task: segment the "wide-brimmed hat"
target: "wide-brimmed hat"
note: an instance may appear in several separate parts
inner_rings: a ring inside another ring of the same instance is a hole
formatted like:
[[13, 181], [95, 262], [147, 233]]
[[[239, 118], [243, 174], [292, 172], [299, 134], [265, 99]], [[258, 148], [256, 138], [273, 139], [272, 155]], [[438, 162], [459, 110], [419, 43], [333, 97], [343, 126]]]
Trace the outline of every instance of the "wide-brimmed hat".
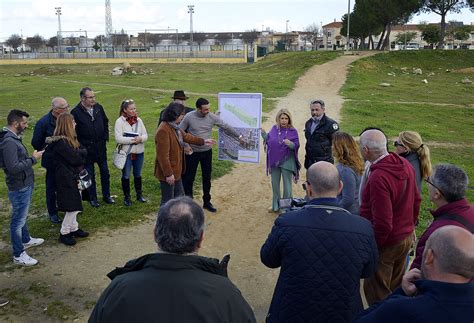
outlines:
[[189, 97], [186, 96], [183, 90], [176, 90], [173, 95], [172, 98], [173, 99], [187, 100]]

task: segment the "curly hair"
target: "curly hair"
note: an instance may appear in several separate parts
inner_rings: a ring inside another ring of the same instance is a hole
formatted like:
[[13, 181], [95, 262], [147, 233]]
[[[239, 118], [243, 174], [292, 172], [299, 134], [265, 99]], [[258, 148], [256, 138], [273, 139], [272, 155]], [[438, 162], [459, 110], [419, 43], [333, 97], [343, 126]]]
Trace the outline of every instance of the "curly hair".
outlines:
[[364, 170], [364, 162], [358, 145], [350, 134], [340, 131], [339, 131], [333, 134], [333, 154], [336, 160], [341, 164], [349, 167], [353, 169], [357, 174], [361, 175]]

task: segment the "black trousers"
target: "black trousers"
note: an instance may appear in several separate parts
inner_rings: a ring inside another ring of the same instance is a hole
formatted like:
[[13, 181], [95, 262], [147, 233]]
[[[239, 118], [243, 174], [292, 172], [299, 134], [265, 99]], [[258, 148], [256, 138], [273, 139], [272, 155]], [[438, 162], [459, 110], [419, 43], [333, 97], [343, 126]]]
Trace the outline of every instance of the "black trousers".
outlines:
[[212, 149], [202, 152], [194, 152], [190, 155], [185, 155], [186, 161], [186, 170], [182, 177], [184, 190], [186, 196], [193, 198], [193, 186], [196, 174], [197, 169], [199, 162], [201, 165], [202, 178], [203, 194], [203, 203], [209, 203], [211, 199], [210, 191], [211, 189], [212, 160]]

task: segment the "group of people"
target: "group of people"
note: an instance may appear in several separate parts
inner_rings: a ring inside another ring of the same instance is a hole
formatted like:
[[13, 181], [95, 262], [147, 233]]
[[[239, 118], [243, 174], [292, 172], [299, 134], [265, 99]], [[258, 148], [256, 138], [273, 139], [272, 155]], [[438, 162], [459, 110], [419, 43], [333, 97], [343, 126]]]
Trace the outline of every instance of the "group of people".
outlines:
[[[311, 321], [351, 321], [357, 317], [361, 321], [412, 321], [424, 317], [419, 307], [433, 309], [429, 320], [471, 322], [474, 318], [474, 285], [470, 282], [474, 277], [474, 208], [465, 198], [468, 182], [466, 172], [453, 164], [439, 164], [432, 169], [429, 149], [416, 131], [401, 131], [394, 142], [395, 152], [389, 152], [386, 135], [379, 128], [366, 128], [361, 132], [359, 145], [352, 136], [339, 130], [337, 123], [325, 115], [325, 104], [321, 99], [310, 102], [311, 117], [305, 124], [306, 149], [305, 164], [308, 179], [303, 184], [308, 203], [302, 209], [281, 213], [261, 250], [261, 260], [268, 267], [281, 269], [266, 322]], [[291, 179], [297, 180], [299, 168], [297, 153], [299, 145], [298, 135], [292, 124], [290, 111], [283, 109], [277, 113], [276, 122], [269, 134], [263, 132], [267, 153], [267, 170], [271, 175], [273, 194], [271, 212], [279, 212], [280, 181], [283, 177], [283, 198], [291, 198]], [[416, 245], [416, 255], [409, 272], [405, 274], [409, 259], [408, 255], [415, 240], [414, 231], [417, 224], [421, 201], [421, 188], [423, 178], [427, 184], [430, 199], [438, 208], [432, 212], [434, 220], [422, 235]], [[359, 293], [359, 281], [364, 278], [364, 294], [368, 305], [378, 304], [364, 313]], [[443, 290], [449, 297], [436, 300], [431, 298]], [[447, 228], [433, 238], [430, 245], [430, 236], [443, 227]], [[411, 309], [409, 313], [399, 312], [398, 305]], [[422, 283], [421, 279], [441, 281], [446, 284], [431, 282]], [[416, 301], [409, 303], [408, 297], [416, 296]], [[451, 250], [442, 245], [448, 241]], [[444, 310], [437, 309], [446, 306]]]
[[[305, 124], [305, 157], [306, 179], [303, 184], [308, 203], [300, 209], [285, 212], [278, 217], [260, 252], [262, 263], [271, 268], [281, 267], [266, 322], [319, 321], [360, 321], [365, 322], [422, 320], [472, 322], [474, 318], [474, 208], [464, 197], [469, 184], [466, 172], [453, 164], [438, 164], [432, 170], [428, 148], [416, 132], [402, 131], [394, 143], [396, 152], [389, 152], [387, 136], [378, 128], [365, 128], [358, 143], [350, 135], [341, 131], [337, 122], [326, 116], [324, 100], [310, 102], [311, 117]], [[160, 181], [162, 200], [154, 231], [158, 252], [133, 260], [109, 273], [112, 282], [99, 299], [90, 317], [90, 322], [139, 320], [190, 321], [197, 320], [216, 322], [255, 322], [254, 313], [238, 289], [227, 277], [228, 255], [221, 261], [197, 255], [204, 242], [204, 209], [215, 213], [210, 194], [212, 129], [216, 124], [244, 145], [238, 132], [209, 111], [209, 101], [203, 98], [197, 99], [196, 110], [186, 112], [184, 91], [176, 91], [173, 102], [163, 111], [155, 137], [155, 175]], [[98, 164], [101, 172], [102, 194], [105, 203], [115, 203], [110, 194], [106, 150], [108, 120], [102, 107], [96, 103], [93, 90], [85, 87], [81, 92], [81, 102], [68, 114], [68, 103], [62, 98], [53, 99], [51, 111], [37, 123], [33, 140], [35, 149], [30, 157], [20, 138], [28, 123], [28, 113], [13, 109], [7, 117], [8, 125], [0, 134], [0, 166], [5, 170], [12, 210], [11, 232], [14, 264], [33, 265], [38, 262], [26, 254], [25, 249], [42, 244], [44, 240], [29, 236], [26, 218], [34, 184], [33, 165], [43, 157], [42, 164], [46, 169], [48, 211], [53, 222], [58, 211], [66, 212], [61, 227], [60, 242], [73, 245], [75, 238], [89, 235], [77, 224], [77, 215], [82, 209], [82, 193], [77, 181], [79, 173], [86, 168], [94, 183], [87, 191], [92, 206], [99, 207], [94, 178], [94, 163]], [[267, 156], [267, 171], [271, 176], [273, 196], [270, 212], [280, 212], [280, 182], [283, 177], [283, 198], [292, 198], [292, 180], [297, 181], [301, 167], [298, 159], [299, 139], [289, 110], [283, 109], [277, 113], [276, 123], [268, 133], [261, 129]], [[138, 202], [146, 202], [141, 187], [141, 169], [143, 165], [143, 144], [147, 139], [147, 133], [133, 100], [123, 100], [115, 127], [116, 141], [128, 154], [121, 178], [125, 205], [130, 206], [130, 174], [133, 167]], [[421, 187], [424, 178], [431, 200], [438, 208], [432, 212], [433, 221], [421, 236], [416, 246], [416, 255], [410, 271], [406, 272], [408, 255], [413, 243], [421, 202]], [[192, 198], [192, 187], [199, 162], [203, 172], [203, 209]], [[364, 292], [369, 308], [364, 311], [360, 292], [360, 279], [364, 279]], [[44, 129], [54, 129], [39, 139], [34, 137]]]
[[[50, 109], [35, 125], [31, 143], [35, 150], [30, 158], [22, 141], [22, 135], [28, 124], [29, 113], [19, 110], [11, 110], [7, 118], [8, 125], [0, 135], [1, 167], [5, 171], [9, 194], [13, 208], [11, 231], [14, 263], [30, 266], [38, 261], [28, 256], [24, 249], [42, 244], [44, 239], [29, 237], [26, 220], [34, 184], [34, 173], [32, 167], [42, 157], [41, 164], [46, 170], [46, 204], [50, 221], [61, 224], [59, 241], [69, 246], [76, 245], [76, 238], [85, 238], [90, 234], [78, 227], [77, 216], [83, 210], [82, 201], [87, 199], [92, 207], [100, 207], [96, 189], [95, 164], [99, 167], [103, 203], [115, 204], [110, 192], [110, 177], [107, 154], [107, 143], [109, 139], [109, 120], [103, 107], [97, 102], [94, 91], [88, 87], [80, 89], [80, 101], [71, 111], [68, 102], [62, 97], [53, 98]], [[200, 97], [196, 102], [196, 109], [185, 107], [184, 103], [188, 98], [182, 90], [177, 90], [172, 97], [173, 101], [161, 113], [158, 128], [155, 135], [156, 153], [154, 174], [160, 183], [162, 196], [161, 205], [174, 198], [185, 194], [193, 198], [193, 187], [198, 165], [201, 163], [203, 187], [203, 207], [212, 213], [217, 211], [211, 202], [212, 146], [216, 142], [212, 138], [212, 127], [217, 126], [223, 128], [227, 133], [242, 143], [242, 136], [210, 110], [210, 102]], [[121, 102], [114, 128], [116, 150], [126, 152], [126, 158], [121, 177], [124, 205], [128, 207], [132, 205], [130, 178], [133, 170], [133, 181], [137, 202], [147, 203], [143, 193], [142, 173], [145, 145], [148, 135], [145, 125], [139, 116], [134, 100], [126, 99]], [[80, 179], [85, 179], [87, 185], [82, 185]], [[58, 212], [65, 212], [62, 220]]]

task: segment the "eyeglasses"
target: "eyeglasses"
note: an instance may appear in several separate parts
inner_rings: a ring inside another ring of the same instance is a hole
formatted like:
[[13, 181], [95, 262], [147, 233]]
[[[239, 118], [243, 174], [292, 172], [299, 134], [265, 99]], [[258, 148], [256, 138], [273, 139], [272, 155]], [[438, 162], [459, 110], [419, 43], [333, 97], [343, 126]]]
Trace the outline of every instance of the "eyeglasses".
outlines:
[[445, 196], [442, 190], [434, 184], [431, 180], [429, 176], [425, 178], [425, 182], [429, 184], [439, 191], [442, 196], [445, 197]]
[[62, 110], [69, 109], [70, 107], [70, 105], [67, 105], [63, 107], [54, 107], [55, 109]]
[[303, 191], [304, 189], [306, 192], [308, 185], [309, 185], [311, 184], [307, 181], [306, 181], [303, 183], [302, 184]]
[[405, 149], [405, 146], [397, 141], [395, 141], [394, 144], [395, 147], [404, 147]]
[[94, 96], [85, 96], [86, 99], [95, 99], [96, 98], [95, 94]]

